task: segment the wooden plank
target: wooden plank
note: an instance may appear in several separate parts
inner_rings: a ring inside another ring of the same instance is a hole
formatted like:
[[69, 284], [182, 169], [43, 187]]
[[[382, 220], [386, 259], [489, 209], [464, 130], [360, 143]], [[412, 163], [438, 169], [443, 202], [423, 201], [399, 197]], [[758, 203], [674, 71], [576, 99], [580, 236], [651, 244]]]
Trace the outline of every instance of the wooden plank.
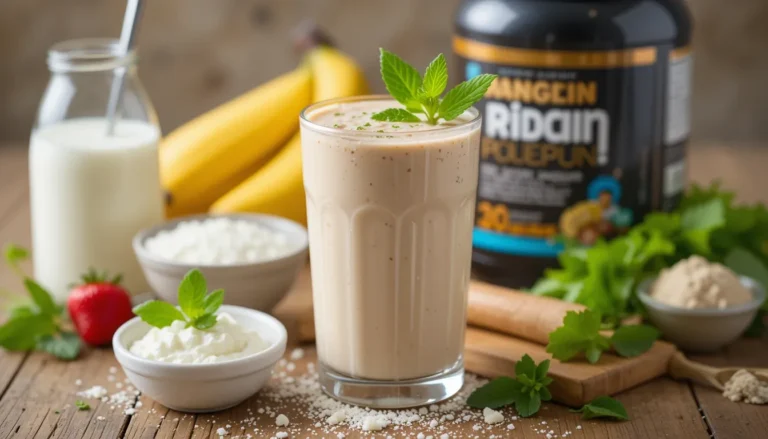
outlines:
[[[723, 397], [719, 391], [707, 387], [694, 384], [692, 388], [700, 406], [716, 437], [721, 438], [752, 438], [765, 437], [768, 430], [768, 411], [765, 406], [742, 403], [735, 403]], [[760, 339], [743, 339], [715, 354], [705, 355], [688, 355], [691, 359], [714, 366], [722, 367], [729, 366], [736, 366], [768, 368], [768, 336]]]
[[[272, 438], [280, 431], [290, 433], [291, 437], [324, 437], [335, 438], [339, 432], [347, 439], [357, 438], [414, 437], [419, 433], [439, 438], [442, 433], [449, 433], [451, 438], [486, 438], [493, 434], [497, 437], [543, 438], [548, 430], [559, 436], [569, 430], [573, 438], [654, 438], [658, 437], [683, 438], [707, 438], [708, 434], [686, 385], [666, 379], [661, 379], [618, 395], [617, 398], [625, 404], [632, 418], [631, 422], [582, 421], [580, 416], [557, 404], [546, 403], [538, 414], [532, 418], [512, 420], [513, 413], [511, 409], [502, 410], [507, 421], [491, 427], [476, 419], [458, 424], [445, 424], [451, 427], [443, 430], [422, 425], [394, 430], [392, 425], [379, 433], [366, 433], [343, 426], [338, 427], [330, 435], [314, 425], [319, 421], [326, 428], [325, 419], [311, 419], [306, 415], [307, 407], [295, 401], [276, 401], [273, 394], [262, 392], [235, 408], [214, 414], [186, 415], [171, 411], [143, 397], [144, 405], [138, 414], [131, 418], [125, 438], [169, 438], [218, 439], [217, 428], [225, 428], [231, 437], [245, 438], [248, 433], [254, 438]], [[307, 363], [316, 361], [315, 350], [309, 347], [304, 358], [294, 362], [297, 369], [290, 371], [278, 365], [277, 374], [284, 372], [289, 376], [298, 377], [307, 372]], [[291, 423], [286, 427], [276, 427], [274, 417], [257, 411], [268, 407], [289, 417]], [[510, 423], [516, 426], [514, 432], [505, 428]], [[475, 424], [482, 428], [478, 431], [474, 429]]]

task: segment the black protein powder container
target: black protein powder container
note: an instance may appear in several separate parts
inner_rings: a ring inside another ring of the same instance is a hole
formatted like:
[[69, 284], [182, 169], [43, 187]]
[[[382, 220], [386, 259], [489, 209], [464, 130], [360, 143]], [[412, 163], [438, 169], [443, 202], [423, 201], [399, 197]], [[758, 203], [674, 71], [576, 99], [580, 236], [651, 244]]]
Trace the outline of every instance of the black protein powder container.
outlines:
[[468, 79], [484, 72], [499, 75], [477, 107], [483, 115], [479, 181], [473, 245], [473, 271], [479, 278], [510, 287], [532, 286], [546, 268], [555, 266], [566, 239], [589, 245], [598, 239], [618, 236], [651, 211], [675, 209], [683, 193], [686, 171], [685, 151], [689, 133], [692, 59], [690, 16], [682, 0], [464, 0], [456, 15], [453, 47], [459, 71], [453, 76]]

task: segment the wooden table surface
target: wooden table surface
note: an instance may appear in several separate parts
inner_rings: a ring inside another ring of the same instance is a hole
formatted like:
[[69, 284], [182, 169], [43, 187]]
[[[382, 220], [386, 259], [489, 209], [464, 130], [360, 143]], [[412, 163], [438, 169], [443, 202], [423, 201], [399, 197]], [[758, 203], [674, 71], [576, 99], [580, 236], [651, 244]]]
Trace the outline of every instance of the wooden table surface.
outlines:
[[[276, 405], [270, 394], [259, 394], [237, 407], [216, 414], [192, 415], [175, 412], [157, 404], [144, 395], [135, 398], [142, 403], [134, 415], [126, 415], [121, 408], [110, 409], [110, 404], [89, 399], [91, 410], [78, 412], [73, 406], [79, 391], [99, 383], [113, 393], [124, 378], [110, 348], [87, 349], [75, 362], [60, 361], [44, 353], [11, 353], [0, 350], [0, 438], [218, 438], [217, 428], [231, 425], [229, 437], [272, 437], [279, 431], [289, 431], [292, 438], [319, 437], [306, 431], [317, 421], [301, 417], [302, 406], [276, 408], [292, 420], [287, 428], [278, 429], [269, 414], [259, 414], [257, 409]], [[618, 395], [633, 420], [626, 422], [584, 421], [563, 406], [548, 404], [534, 417], [513, 422], [515, 430], [506, 430], [507, 421], [489, 430], [473, 431], [472, 422], [461, 425], [448, 424], [445, 430], [431, 429], [422, 426], [394, 431], [391, 427], [370, 437], [403, 437], [403, 433], [434, 435], [435, 439], [445, 432], [452, 437], [486, 437], [544, 438], [550, 429], [558, 436], [569, 430], [572, 438], [768, 438], [768, 407], [729, 402], [714, 390], [665, 378], [661, 378]], [[764, 168], [768, 161], [768, 148], [741, 146], [693, 145], [691, 152], [691, 178], [704, 183], [719, 177], [727, 187], [738, 188], [742, 200], [768, 202], [768, 175]], [[0, 145], [0, 245], [8, 242], [29, 245], [30, 237], [26, 150], [20, 147], [4, 147]], [[739, 341], [717, 355], [692, 357], [697, 360], [711, 364], [768, 367], [768, 338]], [[20, 283], [8, 270], [0, 269], [0, 290], [21, 291]], [[310, 345], [304, 358], [295, 362], [297, 367], [289, 375], [301, 374], [314, 358], [314, 351]], [[349, 438], [361, 437], [362, 433], [341, 428], [325, 436], [335, 438], [341, 431]], [[253, 426], [241, 430], [241, 421], [254, 416]], [[109, 378], [111, 367], [119, 368], [112, 382]], [[0, 305], [7, 304], [9, 296], [0, 296]], [[513, 413], [505, 410], [505, 415], [508, 420]]]

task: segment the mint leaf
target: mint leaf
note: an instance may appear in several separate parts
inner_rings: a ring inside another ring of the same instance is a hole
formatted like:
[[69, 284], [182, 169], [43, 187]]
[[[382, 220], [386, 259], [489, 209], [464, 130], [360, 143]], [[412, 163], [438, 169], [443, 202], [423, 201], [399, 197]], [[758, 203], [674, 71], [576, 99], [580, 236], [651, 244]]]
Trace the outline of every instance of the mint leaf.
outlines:
[[224, 291], [221, 289], [212, 292], [205, 297], [203, 305], [204, 305], [204, 314], [214, 314], [219, 308], [222, 305], [224, 297]]
[[626, 357], [632, 357], [640, 355], [650, 349], [658, 338], [660, 334], [658, 330], [650, 325], [630, 325], [622, 326], [615, 330], [611, 338], [611, 342], [615, 351], [620, 355]]
[[80, 351], [81, 345], [80, 339], [76, 333], [70, 332], [62, 332], [52, 335], [45, 335], [39, 338], [37, 342], [37, 349], [48, 352], [61, 359], [66, 360], [72, 360], [76, 359]]
[[34, 315], [36, 310], [29, 306], [25, 305], [21, 305], [13, 308], [9, 311], [9, 315], [10, 319], [12, 319], [21, 317], [25, 317]]
[[448, 92], [439, 105], [439, 116], [447, 121], [453, 120], [462, 114], [474, 104], [480, 100], [495, 79], [497, 75], [485, 74], [481, 74], [467, 81], [461, 83]]
[[30, 278], [24, 278], [24, 284], [35, 304], [42, 313], [51, 316], [60, 314], [60, 310], [55, 304], [51, 295], [41, 286], [36, 282]]
[[582, 413], [582, 418], [587, 419], [600, 418], [600, 417], [617, 419], [620, 420], [629, 420], [629, 418], [625, 408], [620, 402], [607, 396], [602, 396], [597, 398], [577, 410], [570, 410], [573, 412]]
[[422, 88], [420, 95], [435, 98], [440, 96], [447, 86], [448, 78], [447, 64], [444, 56], [441, 52], [427, 67], [424, 76]]
[[212, 314], [206, 314], [199, 317], [192, 322], [192, 326], [199, 330], [203, 330], [208, 329], [212, 327], [216, 324], [217, 320], [216, 316]]
[[383, 49], [380, 49], [380, 66], [382, 78], [388, 91], [393, 98], [402, 104], [407, 106], [417, 99], [419, 89], [422, 84], [422, 78], [416, 69], [396, 55]]
[[390, 108], [374, 114], [370, 118], [377, 121], [402, 122], [421, 122], [421, 120], [415, 115], [408, 111], [404, 109], [396, 108]]
[[520, 388], [520, 384], [515, 379], [508, 377], [499, 377], [478, 388], [471, 394], [467, 400], [467, 405], [474, 408], [499, 408], [514, 403]]
[[207, 292], [207, 287], [206, 280], [202, 273], [197, 269], [193, 269], [188, 272], [182, 280], [178, 288], [178, 302], [181, 309], [190, 319], [195, 319], [204, 314], [205, 310], [204, 300]]
[[539, 411], [541, 404], [541, 395], [537, 392], [521, 392], [515, 404], [515, 408], [519, 416], [524, 417], [530, 417]]
[[86, 411], [90, 409], [91, 408], [89, 404], [86, 402], [82, 400], [76, 400], [75, 403], [75, 405], [79, 411]]
[[184, 314], [171, 304], [166, 302], [156, 300], [152, 300], [140, 304], [133, 308], [133, 312], [145, 322], [154, 327], [161, 328], [171, 325], [175, 320], [186, 321]]
[[4, 325], [0, 326], [0, 346], [11, 351], [27, 351], [34, 348], [39, 337], [56, 333], [57, 327], [50, 315], [34, 314], [32, 315], [24, 315], [10, 319]]
[[588, 310], [580, 312], [569, 311], [564, 318], [563, 325], [549, 334], [549, 342], [546, 348], [546, 352], [551, 353], [557, 360], [568, 361], [583, 352], [590, 363], [596, 363], [599, 359], [601, 353], [610, 347], [609, 339], [600, 334], [601, 324], [601, 317], [599, 313]]
[[537, 366], [531, 357], [527, 354], [515, 364], [516, 378], [500, 377], [477, 389], [467, 398], [467, 404], [475, 408], [497, 408], [513, 404], [519, 415], [523, 417], [528, 417], [538, 412], [542, 401], [547, 401], [551, 399], [551, 394], [547, 387], [552, 381], [551, 377], [546, 376], [550, 363], [547, 359]]

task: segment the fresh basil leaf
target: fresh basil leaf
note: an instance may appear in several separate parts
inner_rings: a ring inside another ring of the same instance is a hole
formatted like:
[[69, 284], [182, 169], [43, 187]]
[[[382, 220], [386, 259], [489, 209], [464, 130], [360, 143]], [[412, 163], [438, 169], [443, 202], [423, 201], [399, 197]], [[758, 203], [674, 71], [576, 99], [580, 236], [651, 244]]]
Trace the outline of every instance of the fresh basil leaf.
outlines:
[[390, 108], [374, 114], [370, 118], [377, 121], [402, 122], [409, 122], [416, 123], [422, 121], [417, 116], [408, 111], [404, 109], [398, 108]]
[[57, 330], [57, 326], [50, 315], [40, 314], [34, 314], [32, 315], [24, 315], [8, 320], [4, 325], [0, 326], [0, 346], [11, 351], [27, 351], [33, 349], [36, 345], [37, 339], [42, 336], [52, 334]]
[[422, 84], [422, 79], [418, 71], [409, 64], [393, 53], [380, 48], [380, 65], [382, 78], [388, 91], [393, 98], [404, 105], [408, 105], [410, 101], [417, 99], [419, 89]]
[[595, 399], [577, 410], [570, 410], [573, 412], [581, 412], [584, 419], [590, 419], [602, 417], [611, 418], [622, 420], [629, 420], [629, 417], [623, 405], [618, 401], [607, 396], [602, 396]]
[[461, 83], [449, 91], [440, 103], [438, 115], [447, 121], [453, 120], [458, 117], [482, 98], [496, 77], [496, 75], [488, 74], [481, 74], [467, 81]]
[[193, 269], [186, 274], [179, 285], [178, 290], [178, 300], [181, 310], [191, 319], [195, 319], [204, 314], [205, 310], [204, 301], [207, 290], [207, 285], [206, 280], [202, 273], [197, 269]]
[[440, 96], [446, 88], [448, 80], [448, 73], [446, 60], [443, 54], [441, 53], [427, 66], [423, 81], [422, 92], [423, 96], [435, 98]]
[[208, 329], [212, 327], [216, 324], [217, 320], [216, 316], [212, 314], [206, 314], [201, 316], [194, 320], [192, 324], [196, 329], [203, 330]]
[[50, 293], [48, 292], [41, 286], [31, 278], [24, 278], [24, 284], [32, 299], [41, 312], [50, 316], [59, 314], [60, 310], [55, 303]]
[[90, 405], [86, 402], [82, 400], [75, 400], [75, 405], [79, 411], [86, 411], [91, 409]]
[[660, 334], [658, 330], [652, 326], [639, 324], [641, 325], [630, 325], [622, 326], [615, 330], [611, 338], [611, 342], [615, 351], [620, 355], [626, 357], [632, 357], [640, 355], [650, 349], [658, 338]]
[[520, 389], [520, 383], [509, 377], [499, 377], [476, 389], [469, 397], [466, 402], [470, 407], [477, 408], [499, 408], [508, 405], [513, 404]]
[[152, 300], [140, 304], [133, 308], [133, 312], [145, 322], [152, 326], [159, 328], [167, 327], [177, 320], [186, 321], [184, 314], [171, 304], [163, 301]]
[[204, 301], [204, 314], [214, 314], [219, 308], [222, 305], [224, 297], [224, 290], [220, 289], [212, 292], [205, 296]]
[[58, 358], [65, 360], [72, 360], [76, 359], [80, 351], [81, 345], [81, 341], [77, 334], [72, 332], [62, 332], [54, 335], [45, 335], [39, 338], [37, 342], [37, 349], [50, 353]]

